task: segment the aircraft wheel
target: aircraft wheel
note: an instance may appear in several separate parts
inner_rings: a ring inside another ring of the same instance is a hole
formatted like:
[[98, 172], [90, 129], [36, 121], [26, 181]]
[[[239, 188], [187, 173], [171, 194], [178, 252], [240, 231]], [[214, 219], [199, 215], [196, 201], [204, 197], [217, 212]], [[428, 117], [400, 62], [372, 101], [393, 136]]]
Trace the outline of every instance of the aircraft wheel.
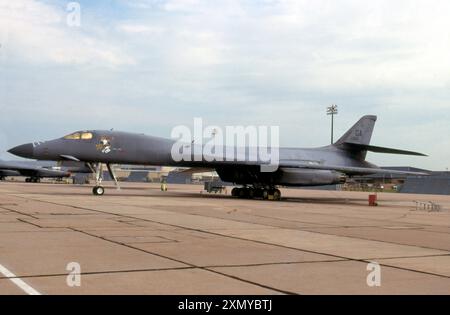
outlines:
[[103, 187], [101, 186], [95, 186], [93, 189], [93, 194], [96, 195], [100, 196], [103, 195], [105, 191]]
[[279, 201], [280, 199], [281, 201], [281, 193], [279, 189], [275, 189], [273, 193], [273, 200]]
[[260, 188], [255, 188], [254, 191], [254, 197], [257, 198], [263, 198], [264, 200], [264, 190]]

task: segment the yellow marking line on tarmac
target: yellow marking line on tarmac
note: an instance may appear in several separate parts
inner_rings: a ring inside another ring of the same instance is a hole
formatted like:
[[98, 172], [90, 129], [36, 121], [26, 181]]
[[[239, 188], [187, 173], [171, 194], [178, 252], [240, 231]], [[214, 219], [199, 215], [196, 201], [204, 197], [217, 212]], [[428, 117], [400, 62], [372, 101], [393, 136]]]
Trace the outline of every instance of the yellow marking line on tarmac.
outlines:
[[29, 295], [40, 295], [42, 294], [30, 286], [2, 265], [0, 263], [0, 273], [4, 275], [6, 277], [22, 290]]

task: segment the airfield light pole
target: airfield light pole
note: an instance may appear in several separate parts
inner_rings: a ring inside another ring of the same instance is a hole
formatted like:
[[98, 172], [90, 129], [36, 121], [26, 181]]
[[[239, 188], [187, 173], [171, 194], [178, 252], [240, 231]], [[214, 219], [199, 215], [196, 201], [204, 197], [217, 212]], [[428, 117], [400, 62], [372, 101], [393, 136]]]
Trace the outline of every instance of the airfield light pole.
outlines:
[[331, 144], [333, 144], [334, 140], [334, 133], [333, 135], [334, 129], [334, 115], [337, 115], [338, 113], [338, 106], [334, 104], [328, 107], [327, 108], [327, 115], [331, 115]]

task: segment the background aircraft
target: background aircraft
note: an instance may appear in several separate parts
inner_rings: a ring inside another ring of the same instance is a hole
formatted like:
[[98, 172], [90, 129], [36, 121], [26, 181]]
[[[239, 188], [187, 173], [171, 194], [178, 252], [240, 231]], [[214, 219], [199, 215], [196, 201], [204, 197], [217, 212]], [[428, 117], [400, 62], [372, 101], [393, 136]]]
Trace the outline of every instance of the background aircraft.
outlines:
[[7, 176], [26, 176], [26, 182], [39, 182], [41, 178], [60, 178], [69, 177], [70, 173], [66, 170], [58, 170], [52, 169], [36, 166], [28, 166], [20, 163], [14, 162], [10, 162], [0, 161], [0, 180], [4, 180]]
[[[259, 160], [250, 162], [249, 158], [210, 162], [204, 158], [197, 162], [193, 155], [191, 161], [174, 161], [171, 152], [175, 140], [123, 132], [98, 130], [76, 132], [61, 138], [49, 141], [24, 144], [10, 149], [10, 153], [23, 157], [44, 160], [63, 160], [83, 162], [96, 174], [96, 185], [93, 189], [94, 195], [103, 195], [105, 189], [101, 186], [102, 176], [102, 165], [105, 163], [112, 178], [117, 182], [112, 166], [114, 164], [128, 164], [196, 167], [204, 169], [214, 169], [223, 181], [232, 182], [243, 187], [233, 189], [232, 195], [242, 197], [257, 197], [278, 200], [282, 197], [276, 186], [314, 186], [344, 183], [348, 176], [374, 174], [378, 173], [389, 174], [403, 174], [426, 175], [422, 173], [383, 170], [365, 160], [368, 151], [383, 153], [425, 156], [421, 153], [374, 146], [370, 145], [370, 141], [377, 116], [364, 116], [334, 144], [324, 147], [308, 149], [298, 148], [280, 148], [278, 169], [273, 172], [261, 172], [261, 165], [268, 164]], [[186, 143], [185, 146], [195, 146], [195, 143]]]

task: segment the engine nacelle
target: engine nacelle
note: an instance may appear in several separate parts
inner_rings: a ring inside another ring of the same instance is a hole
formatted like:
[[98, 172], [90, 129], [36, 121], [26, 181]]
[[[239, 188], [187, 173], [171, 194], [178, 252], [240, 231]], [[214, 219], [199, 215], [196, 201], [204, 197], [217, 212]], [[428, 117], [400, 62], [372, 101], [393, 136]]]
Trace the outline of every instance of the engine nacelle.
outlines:
[[327, 170], [301, 169], [295, 168], [282, 168], [281, 171], [281, 176], [279, 180], [281, 185], [290, 186], [316, 186], [327, 185], [342, 184], [346, 182], [346, 175], [337, 171]]

